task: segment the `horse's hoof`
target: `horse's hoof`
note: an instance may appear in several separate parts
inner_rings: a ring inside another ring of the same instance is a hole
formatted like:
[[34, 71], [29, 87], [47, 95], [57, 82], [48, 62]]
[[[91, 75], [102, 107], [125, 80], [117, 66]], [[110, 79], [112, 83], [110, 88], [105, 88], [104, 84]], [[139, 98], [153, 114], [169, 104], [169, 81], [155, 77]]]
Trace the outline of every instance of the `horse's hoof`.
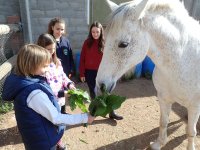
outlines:
[[151, 142], [150, 145], [151, 150], [161, 150], [160, 145], [158, 142]]
[[187, 149], [188, 150], [195, 150], [195, 148], [194, 144], [188, 144]]

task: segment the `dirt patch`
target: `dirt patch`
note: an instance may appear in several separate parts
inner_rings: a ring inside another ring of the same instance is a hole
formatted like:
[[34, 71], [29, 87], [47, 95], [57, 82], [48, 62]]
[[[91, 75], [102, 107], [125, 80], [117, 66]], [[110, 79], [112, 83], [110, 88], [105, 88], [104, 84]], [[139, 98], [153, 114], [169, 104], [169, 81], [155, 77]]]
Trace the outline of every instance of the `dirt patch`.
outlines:
[[[127, 82], [119, 82], [114, 92], [114, 93], [119, 95], [126, 96], [127, 100], [123, 104], [121, 108], [117, 110], [117, 113], [125, 117], [123, 120], [119, 121], [112, 120], [108, 118], [97, 117], [93, 124], [86, 128], [81, 125], [71, 126], [66, 130], [64, 135], [62, 139], [67, 146], [69, 150], [138, 150], [149, 150], [149, 143], [153, 141], [157, 138], [158, 134], [159, 118], [160, 112], [155, 89], [151, 80], [142, 79], [138, 79]], [[168, 143], [161, 150], [185, 150], [187, 143], [187, 138], [185, 130], [187, 121], [185, 117], [187, 113], [185, 108], [177, 104], [174, 104], [170, 116], [170, 122], [168, 126]], [[16, 129], [16, 123], [13, 110], [12, 112], [0, 116], [0, 150], [23, 150], [24, 147], [19, 134]], [[199, 137], [200, 124], [197, 124], [197, 130], [198, 134], [196, 140], [196, 149], [200, 149], [200, 135]], [[85, 83], [79, 83], [75, 86], [87, 90], [87, 87]], [[71, 113], [76, 113], [81, 111], [75, 110], [74, 112], [68, 111]], [[66, 108], [69, 110], [69, 107]]]

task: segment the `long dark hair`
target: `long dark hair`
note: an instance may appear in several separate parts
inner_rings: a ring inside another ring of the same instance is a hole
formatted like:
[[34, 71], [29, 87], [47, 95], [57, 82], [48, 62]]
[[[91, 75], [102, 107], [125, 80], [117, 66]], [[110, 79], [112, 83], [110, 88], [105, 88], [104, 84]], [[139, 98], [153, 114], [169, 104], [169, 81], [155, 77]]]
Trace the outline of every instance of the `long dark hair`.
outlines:
[[67, 29], [66, 25], [65, 20], [61, 18], [57, 17], [52, 19], [51, 19], [48, 25], [48, 28], [47, 33], [48, 33], [52, 35], [53, 35], [53, 32], [52, 27], [55, 26], [56, 23], [61, 23], [65, 24], [65, 35], [66, 33], [66, 27]]
[[100, 34], [98, 46], [99, 47], [98, 51], [99, 49], [99, 52], [103, 52], [105, 42], [104, 35], [103, 27], [100, 22], [96, 21], [92, 23], [90, 27], [88, 38], [88, 46], [90, 49], [94, 41], [94, 39], [92, 35], [92, 28], [95, 27], [100, 28], [100, 32], [102, 32]]
[[[52, 45], [50, 44], [55, 44], [56, 42], [56, 41], [53, 36], [47, 33], [43, 33], [45, 34], [41, 34], [38, 39], [37, 42], [38, 45], [44, 48], [47, 46]], [[59, 60], [56, 54], [56, 51], [52, 54], [52, 60], [56, 66], [57, 68], [59, 64]], [[54, 48], [56, 49], [56, 47]]]

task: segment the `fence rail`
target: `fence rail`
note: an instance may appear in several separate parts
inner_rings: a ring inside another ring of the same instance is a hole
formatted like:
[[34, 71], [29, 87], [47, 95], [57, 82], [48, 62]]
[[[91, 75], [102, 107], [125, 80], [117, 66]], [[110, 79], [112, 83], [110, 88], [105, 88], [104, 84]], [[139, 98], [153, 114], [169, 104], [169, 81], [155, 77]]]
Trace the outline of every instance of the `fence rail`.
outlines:
[[15, 24], [7, 24], [9, 25], [4, 24], [0, 24], [0, 100], [3, 98], [1, 98], [3, 87], [3, 83], [4, 85], [5, 78], [11, 71], [13, 67], [16, 63], [16, 55], [12, 56], [9, 58], [6, 57], [6, 53], [10, 50], [6, 50], [5, 47], [6, 44], [9, 38], [12, 34], [18, 32], [20, 28], [19, 25]]

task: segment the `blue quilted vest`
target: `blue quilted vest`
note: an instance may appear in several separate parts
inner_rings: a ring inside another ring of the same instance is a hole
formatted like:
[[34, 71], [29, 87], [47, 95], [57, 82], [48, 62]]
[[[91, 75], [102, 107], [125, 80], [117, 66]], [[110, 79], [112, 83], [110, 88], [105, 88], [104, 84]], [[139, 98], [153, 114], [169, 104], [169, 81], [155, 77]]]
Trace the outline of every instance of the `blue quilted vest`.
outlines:
[[[61, 138], [64, 132], [65, 126], [57, 126], [52, 123], [42, 116], [27, 106], [27, 98], [30, 93], [34, 90], [39, 89], [41, 90], [48, 95], [49, 99], [58, 110], [59, 112], [59, 106], [55, 98], [51, 89], [47, 83], [40, 77], [27, 79], [27, 85], [26, 82], [26, 78], [24, 78], [21, 82], [15, 80], [19, 80], [20, 77], [15, 76], [11, 75], [6, 79], [6, 81], [4, 85], [5, 89], [7, 89], [12, 86], [6, 86], [6, 83], [11, 83], [11, 81], [15, 81], [16, 83], [20, 83], [22, 82], [23, 86], [22, 85], [20, 89], [18, 88], [18, 92], [14, 91], [14, 88], [13, 91], [17, 94], [14, 94], [14, 104], [15, 114], [17, 122], [18, 127], [22, 137], [26, 150], [48, 150], [55, 146], [56, 144]], [[6, 99], [6, 93], [4, 89], [2, 97]], [[15, 87], [19, 86], [16, 84]], [[11, 95], [14, 93], [10, 93]]]

